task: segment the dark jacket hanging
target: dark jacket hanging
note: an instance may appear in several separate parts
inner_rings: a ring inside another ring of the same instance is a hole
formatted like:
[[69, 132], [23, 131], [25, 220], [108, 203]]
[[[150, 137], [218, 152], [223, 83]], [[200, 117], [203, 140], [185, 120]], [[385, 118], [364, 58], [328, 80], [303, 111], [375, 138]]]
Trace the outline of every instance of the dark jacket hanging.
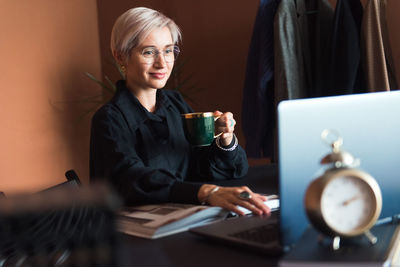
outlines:
[[275, 13], [280, 1], [281, 0], [261, 0], [254, 27], [250, 46], [248, 56], [245, 80], [243, 93], [242, 112], [242, 127], [246, 140], [246, 150], [248, 157], [252, 157], [256, 158], [263, 157], [269, 157], [273, 155], [274, 147], [273, 130], [275, 123], [275, 112], [273, 103], [274, 95], [274, 58], [273, 35], [273, 25]]
[[363, 9], [360, 0], [338, 0], [336, 5], [331, 44], [332, 46], [330, 51], [328, 77], [323, 95], [339, 95], [366, 92], [366, 87], [365, 76], [361, 64], [360, 41], [361, 19], [362, 21]]
[[275, 16], [275, 30], [274, 34], [275, 50], [275, 101], [277, 106], [281, 100], [320, 96], [320, 89], [325, 86], [324, 67], [326, 66], [327, 54], [326, 48], [329, 43], [330, 39], [331, 26], [333, 17], [333, 9], [327, 0], [282, 0]]

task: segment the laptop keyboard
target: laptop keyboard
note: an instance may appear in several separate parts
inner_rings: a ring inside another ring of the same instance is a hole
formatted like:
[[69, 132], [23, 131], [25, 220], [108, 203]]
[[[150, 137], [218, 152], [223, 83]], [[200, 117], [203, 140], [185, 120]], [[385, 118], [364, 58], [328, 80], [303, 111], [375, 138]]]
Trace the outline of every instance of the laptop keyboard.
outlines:
[[248, 241], [256, 242], [265, 244], [274, 241], [279, 240], [279, 236], [278, 231], [276, 227], [276, 225], [271, 224], [267, 224], [265, 225], [259, 226], [249, 229], [231, 234], [230, 235], [230, 236]]

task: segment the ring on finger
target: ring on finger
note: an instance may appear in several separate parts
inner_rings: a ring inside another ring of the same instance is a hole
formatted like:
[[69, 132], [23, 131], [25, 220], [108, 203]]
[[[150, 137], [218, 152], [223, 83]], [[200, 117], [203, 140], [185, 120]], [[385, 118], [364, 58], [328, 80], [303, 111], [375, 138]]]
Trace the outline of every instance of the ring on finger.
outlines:
[[243, 191], [239, 193], [239, 198], [243, 200], [249, 200], [253, 197], [252, 196], [248, 191]]
[[230, 119], [230, 126], [231, 128], [234, 124], [234, 123], [233, 119]]

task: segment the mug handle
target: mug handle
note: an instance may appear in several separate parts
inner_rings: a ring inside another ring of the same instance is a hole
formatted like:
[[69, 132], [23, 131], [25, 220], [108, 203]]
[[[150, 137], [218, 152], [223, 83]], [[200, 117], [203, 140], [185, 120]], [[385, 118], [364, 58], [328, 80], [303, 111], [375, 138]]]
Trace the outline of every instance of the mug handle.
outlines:
[[[222, 135], [224, 133], [222, 132], [221, 132], [216, 135], [214, 135], [214, 138], [216, 138]], [[219, 116], [214, 116], [214, 122], [221, 117]]]

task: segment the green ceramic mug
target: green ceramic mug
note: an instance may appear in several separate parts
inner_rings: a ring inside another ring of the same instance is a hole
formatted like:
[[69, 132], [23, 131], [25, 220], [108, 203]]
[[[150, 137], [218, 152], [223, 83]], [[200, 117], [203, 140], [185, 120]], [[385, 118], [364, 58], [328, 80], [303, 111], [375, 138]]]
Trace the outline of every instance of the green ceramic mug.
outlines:
[[185, 132], [186, 137], [190, 143], [194, 146], [207, 146], [211, 144], [215, 138], [221, 134], [215, 135], [215, 121], [220, 117], [214, 117], [213, 112], [199, 112], [193, 113], [182, 114], [182, 118], [184, 126]]

